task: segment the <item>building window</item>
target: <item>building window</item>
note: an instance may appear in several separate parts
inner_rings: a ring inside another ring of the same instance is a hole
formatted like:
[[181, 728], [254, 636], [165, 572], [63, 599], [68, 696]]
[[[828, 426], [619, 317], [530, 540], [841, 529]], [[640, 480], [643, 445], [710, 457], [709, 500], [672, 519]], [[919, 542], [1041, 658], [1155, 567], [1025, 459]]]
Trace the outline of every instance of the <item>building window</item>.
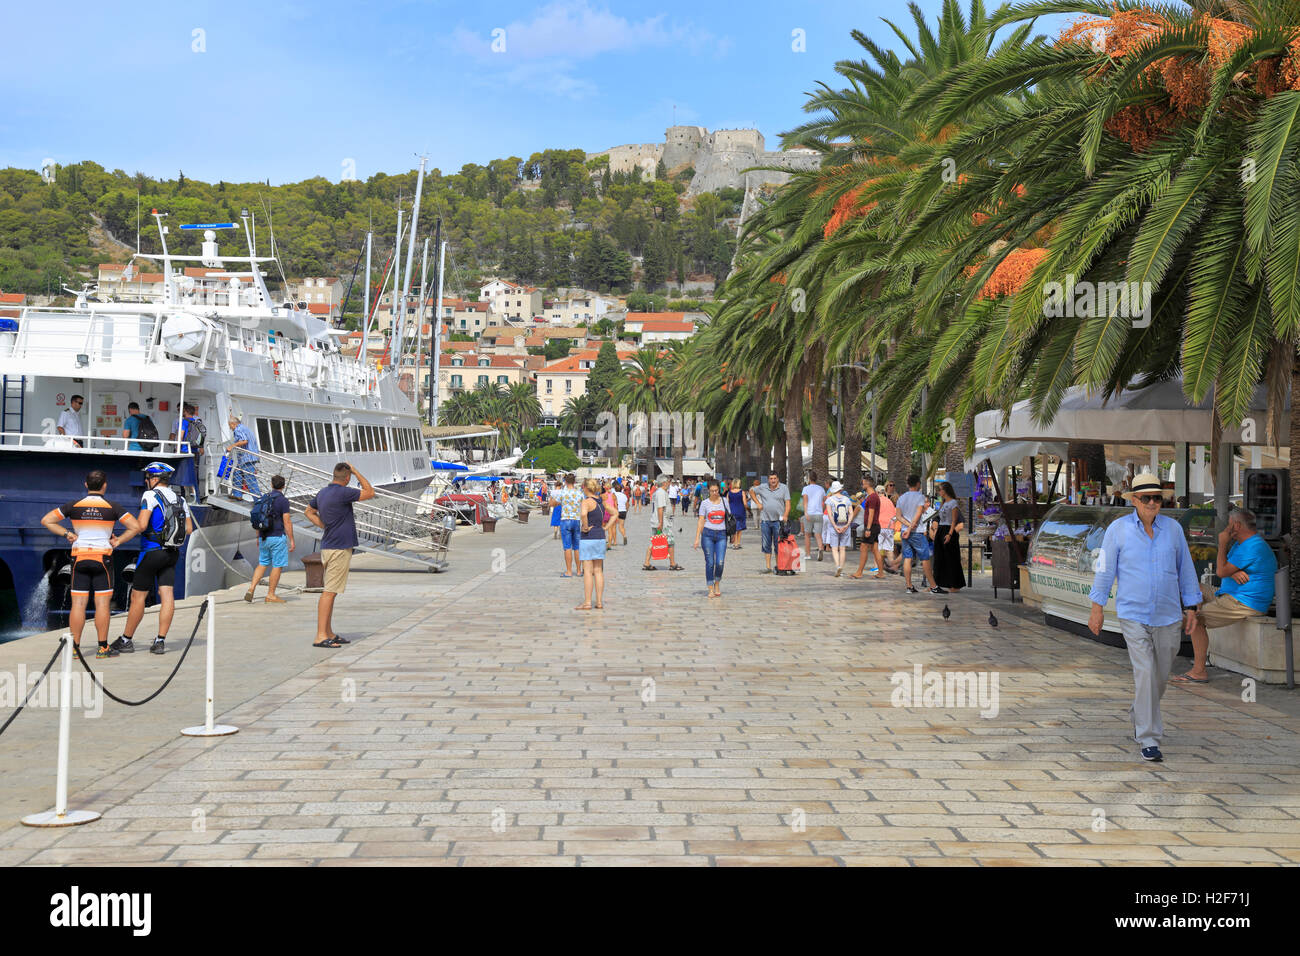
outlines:
[[546, 390], [547, 394], [552, 394], [553, 379], [546, 379]]
[[462, 387], [462, 375], [455, 374], [451, 376], [451, 388], [458, 388]]
[[483, 358], [478, 361], [478, 365], [481, 367], [486, 367], [490, 366], [490, 359]]
[[571, 393], [572, 389], [572, 380], [566, 379], [565, 382], [565, 390], [566, 394]]
[[498, 383], [504, 385], [508, 384], [508, 376], [504, 375], [500, 375], [496, 378]]
[[479, 375], [478, 378], [478, 383], [484, 385], [488, 384], [488, 375]]
[[467, 323], [465, 319], [461, 319], [460, 322], [460, 328], [462, 329], [466, 329], [467, 327]]

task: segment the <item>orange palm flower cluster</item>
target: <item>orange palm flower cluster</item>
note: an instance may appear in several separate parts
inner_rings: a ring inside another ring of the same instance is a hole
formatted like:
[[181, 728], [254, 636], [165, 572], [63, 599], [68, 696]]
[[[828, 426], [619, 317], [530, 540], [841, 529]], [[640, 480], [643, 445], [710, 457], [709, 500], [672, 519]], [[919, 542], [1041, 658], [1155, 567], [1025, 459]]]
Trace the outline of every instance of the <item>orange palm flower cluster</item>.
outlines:
[[[1151, 64], [1144, 72], [1145, 81], [1167, 94], [1168, 103], [1150, 103], [1125, 107], [1106, 122], [1106, 131], [1140, 151], [1193, 117], [1208, 101], [1213, 72], [1254, 35], [1253, 29], [1243, 24], [1204, 14], [1197, 21], [1207, 29], [1207, 45], [1205, 63], [1194, 57], [1168, 57]], [[1085, 17], [1065, 29], [1058, 42], [1082, 42], [1105, 54], [1110, 61], [1119, 61], [1173, 25], [1159, 13], [1147, 9], [1119, 10], [1113, 6], [1110, 17]], [[1261, 62], [1253, 77], [1257, 91], [1268, 97], [1284, 89], [1300, 90], [1300, 37], [1296, 38], [1285, 57]]]
[[[972, 221], [977, 227], [982, 225], [988, 220], [989, 215], [983, 212], [978, 212], [972, 213]], [[1027, 193], [1026, 187], [1022, 184], [1016, 184], [1013, 189], [1013, 193], [1016, 198], [1023, 198]], [[998, 201], [994, 206], [993, 213], [1000, 213], [1003, 209], [1005, 205], [1003, 201]]]
[[835, 204], [832, 214], [824, 228], [824, 238], [828, 239], [846, 223], [853, 218], [865, 215], [878, 204], [874, 201], [859, 206], [857, 201], [859, 197], [869, 183], [864, 183], [840, 197]]
[[1000, 262], [979, 292], [977, 298], [990, 299], [1019, 292], [1034, 270], [1047, 255], [1047, 249], [1040, 248], [1016, 249]]

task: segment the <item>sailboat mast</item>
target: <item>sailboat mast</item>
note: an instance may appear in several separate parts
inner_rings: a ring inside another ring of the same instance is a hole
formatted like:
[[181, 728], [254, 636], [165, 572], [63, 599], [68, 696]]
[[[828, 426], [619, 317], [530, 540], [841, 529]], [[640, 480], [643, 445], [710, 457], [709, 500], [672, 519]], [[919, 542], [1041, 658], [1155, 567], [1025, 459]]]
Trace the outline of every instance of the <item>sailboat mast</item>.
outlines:
[[429, 405], [431, 426], [437, 427], [438, 421], [438, 406], [440, 394], [439, 378], [441, 328], [441, 304], [443, 293], [443, 286], [446, 244], [441, 238], [441, 218], [439, 217], [436, 226], [436, 242], [439, 251], [435, 301], [436, 302], [434, 323], [432, 329], [432, 365], [429, 383], [430, 398]]
[[363, 313], [363, 337], [361, 343], [361, 348], [358, 358], [365, 365], [368, 361], [368, 337], [370, 318], [370, 296], [372, 244], [372, 232], [368, 231], [366, 238], [366, 264], [363, 294], [364, 298]]
[[[421, 156], [417, 179], [416, 193], [414, 198], [408, 243], [407, 258], [402, 285], [401, 298], [403, 319], [405, 319], [406, 309], [411, 284], [415, 245], [419, 216], [423, 182], [427, 161], [427, 156]], [[400, 357], [403, 353], [405, 343], [403, 338], [398, 344], [399, 366]]]

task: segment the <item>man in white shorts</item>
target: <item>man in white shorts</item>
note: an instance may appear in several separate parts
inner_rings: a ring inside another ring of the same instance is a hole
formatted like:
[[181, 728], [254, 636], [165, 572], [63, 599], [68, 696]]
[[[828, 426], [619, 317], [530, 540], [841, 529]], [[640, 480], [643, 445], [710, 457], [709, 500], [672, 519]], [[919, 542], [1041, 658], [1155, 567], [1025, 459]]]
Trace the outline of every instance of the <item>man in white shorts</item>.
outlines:
[[805, 555], [812, 556], [811, 540], [816, 540], [818, 544], [817, 559], [821, 560], [823, 513], [826, 490], [817, 480], [817, 472], [809, 470], [808, 475], [808, 484], [802, 489], [803, 528], [805, 540]]

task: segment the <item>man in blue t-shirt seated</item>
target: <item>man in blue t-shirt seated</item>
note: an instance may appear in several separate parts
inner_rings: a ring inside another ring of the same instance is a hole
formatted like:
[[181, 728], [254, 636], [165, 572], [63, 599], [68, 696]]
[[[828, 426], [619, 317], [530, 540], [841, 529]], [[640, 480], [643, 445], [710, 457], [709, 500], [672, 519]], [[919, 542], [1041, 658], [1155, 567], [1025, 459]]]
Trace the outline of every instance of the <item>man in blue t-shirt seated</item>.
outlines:
[[1197, 624], [1191, 635], [1195, 660], [1189, 671], [1171, 679], [1176, 684], [1206, 683], [1209, 678], [1206, 670], [1209, 642], [1208, 629], [1221, 627], [1266, 613], [1274, 599], [1274, 577], [1278, 567], [1274, 553], [1262, 536], [1256, 532], [1256, 515], [1243, 508], [1234, 508], [1229, 514], [1228, 526], [1219, 535], [1215, 573], [1221, 580], [1221, 586], [1216, 593], [1207, 585], [1201, 585], [1205, 600], [1197, 614]]

